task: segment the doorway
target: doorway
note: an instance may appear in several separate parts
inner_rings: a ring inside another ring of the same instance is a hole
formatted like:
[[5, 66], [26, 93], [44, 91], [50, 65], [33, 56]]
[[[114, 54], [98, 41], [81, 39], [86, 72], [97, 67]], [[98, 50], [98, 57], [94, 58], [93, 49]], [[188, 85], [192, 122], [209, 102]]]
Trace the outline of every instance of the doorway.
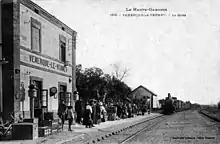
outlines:
[[66, 103], [66, 95], [65, 95], [67, 91], [67, 85], [68, 84], [59, 82], [58, 85], [58, 91], [59, 95], [58, 100], [58, 105], [60, 102], [62, 98]]
[[35, 99], [34, 100], [34, 117], [37, 118], [41, 117], [43, 111], [41, 110], [43, 110], [42, 107], [42, 94], [41, 94], [43, 83], [43, 79], [35, 77], [31, 77], [30, 80], [30, 84], [36, 85], [35, 86], [37, 90], [37, 95]]

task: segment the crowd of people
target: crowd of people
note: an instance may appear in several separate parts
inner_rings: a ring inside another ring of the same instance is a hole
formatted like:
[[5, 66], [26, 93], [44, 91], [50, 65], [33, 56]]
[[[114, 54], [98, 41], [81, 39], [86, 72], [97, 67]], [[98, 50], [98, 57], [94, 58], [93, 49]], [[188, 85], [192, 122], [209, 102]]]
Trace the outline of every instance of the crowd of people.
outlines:
[[58, 115], [61, 120], [62, 126], [62, 130], [65, 121], [68, 120], [69, 124], [69, 131], [72, 131], [71, 126], [74, 120], [75, 120], [76, 123], [80, 124], [85, 125], [86, 128], [89, 128], [94, 127], [94, 124], [99, 124], [108, 120], [115, 120], [129, 118], [133, 117], [138, 114], [143, 115], [146, 111], [147, 113], [147, 108], [145, 107], [138, 106], [135, 104], [128, 102], [112, 102], [104, 103], [101, 101], [93, 99], [90, 100], [85, 102], [81, 98], [75, 102], [75, 111], [73, 111], [73, 107], [71, 106], [66, 106], [64, 100], [61, 100], [58, 110]]

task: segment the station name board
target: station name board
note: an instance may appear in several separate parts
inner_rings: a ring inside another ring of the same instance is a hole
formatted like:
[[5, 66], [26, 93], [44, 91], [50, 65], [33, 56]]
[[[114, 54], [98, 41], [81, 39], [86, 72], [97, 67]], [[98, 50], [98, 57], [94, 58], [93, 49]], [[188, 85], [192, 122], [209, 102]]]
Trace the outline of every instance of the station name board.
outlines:
[[64, 72], [67, 72], [67, 67], [66, 67], [55, 62], [40, 58], [41, 57], [32, 56], [34, 55], [29, 55], [30, 62], [38, 64], [45, 67], [52, 68], [52, 69]]

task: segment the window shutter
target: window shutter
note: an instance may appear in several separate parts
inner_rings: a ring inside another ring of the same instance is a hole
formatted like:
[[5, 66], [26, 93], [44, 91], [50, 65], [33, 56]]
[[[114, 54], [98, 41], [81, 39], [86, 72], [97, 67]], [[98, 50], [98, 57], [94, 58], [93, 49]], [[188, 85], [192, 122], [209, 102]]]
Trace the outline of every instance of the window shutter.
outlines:
[[31, 49], [37, 52], [40, 52], [41, 50], [41, 23], [36, 20], [33, 18], [31, 18]]
[[65, 62], [66, 60], [66, 48], [67, 46], [66, 41], [66, 37], [62, 35], [59, 35], [59, 42], [60, 40], [59, 45], [59, 47], [60, 51], [59, 49], [60, 55], [59, 53], [60, 59], [61, 61]]
[[41, 89], [41, 98], [42, 96], [41, 100], [42, 98], [42, 104], [41, 102], [42, 107], [48, 108], [48, 90], [47, 89], [43, 89], [42, 91]]

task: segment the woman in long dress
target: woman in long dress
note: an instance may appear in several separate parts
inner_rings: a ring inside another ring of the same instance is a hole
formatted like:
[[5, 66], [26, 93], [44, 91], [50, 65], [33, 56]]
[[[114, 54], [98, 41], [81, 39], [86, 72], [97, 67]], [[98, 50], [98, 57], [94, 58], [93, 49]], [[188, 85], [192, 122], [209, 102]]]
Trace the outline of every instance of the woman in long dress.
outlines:
[[87, 129], [87, 127], [91, 128], [93, 124], [92, 117], [92, 109], [91, 105], [87, 102], [86, 105], [86, 109], [85, 110], [83, 122], [86, 127]]

